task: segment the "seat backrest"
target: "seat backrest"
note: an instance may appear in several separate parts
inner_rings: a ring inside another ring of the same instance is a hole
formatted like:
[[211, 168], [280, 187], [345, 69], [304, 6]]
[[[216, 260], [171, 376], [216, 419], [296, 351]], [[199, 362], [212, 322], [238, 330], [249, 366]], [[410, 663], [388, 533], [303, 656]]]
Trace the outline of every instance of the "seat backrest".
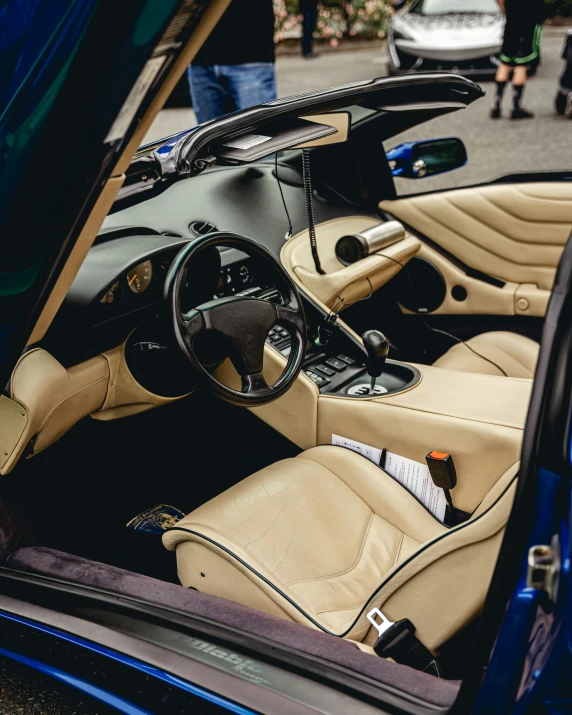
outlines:
[[389, 572], [361, 613], [349, 637], [356, 639], [360, 636], [366, 644], [374, 644], [378, 632], [369, 626], [365, 616], [371, 608], [378, 607], [391, 621], [407, 617], [414, 623], [418, 638], [435, 653], [451, 637], [471, 621], [482, 610], [515, 494], [519, 464], [517, 463], [501, 477], [468, 521], [421, 545], [412, 555]]

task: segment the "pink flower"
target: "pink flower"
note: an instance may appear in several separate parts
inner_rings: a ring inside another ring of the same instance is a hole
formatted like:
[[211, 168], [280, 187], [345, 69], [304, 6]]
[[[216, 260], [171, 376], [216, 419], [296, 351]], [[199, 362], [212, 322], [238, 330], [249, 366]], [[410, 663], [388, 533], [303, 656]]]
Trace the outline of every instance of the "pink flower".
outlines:
[[336, 47], [340, 44], [339, 43], [338, 39], [334, 38], [333, 37], [330, 41], [330, 46], [335, 47]]

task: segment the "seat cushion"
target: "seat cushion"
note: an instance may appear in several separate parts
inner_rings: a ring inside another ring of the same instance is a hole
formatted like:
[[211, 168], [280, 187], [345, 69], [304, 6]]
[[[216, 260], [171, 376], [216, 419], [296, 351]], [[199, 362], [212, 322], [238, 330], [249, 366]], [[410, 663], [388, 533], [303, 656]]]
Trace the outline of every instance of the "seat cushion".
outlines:
[[519, 378], [533, 378], [539, 353], [539, 345], [535, 341], [515, 333], [502, 331], [482, 333], [467, 341], [453, 346], [440, 358], [435, 362], [433, 366], [451, 370]]
[[[188, 540], [189, 534], [181, 529], [188, 529], [221, 545], [216, 551], [225, 561], [224, 548], [270, 582], [307, 613], [337, 631], [353, 618], [386, 573], [413, 553], [421, 543], [445, 530], [417, 500], [388, 475], [362, 456], [348, 450], [331, 446], [312, 449], [293, 459], [283, 460], [253, 475], [191, 513], [164, 535], [164, 544], [170, 549]], [[182, 584], [252, 605], [254, 593], [249, 587], [251, 579], [234, 578], [226, 565], [209, 555], [199, 556], [200, 548], [182, 545], [177, 551], [178, 572]], [[258, 598], [255, 607], [280, 615]], [[205, 558], [211, 566], [210, 573], [205, 570]]]
[[[370, 627], [366, 615], [372, 603], [379, 607], [388, 599], [389, 617], [400, 618], [399, 601], [402, 591], [408, 600], [413, 593], [419, 625], [426, 623], [427, 646], [431, 648], [474, 615], [483, 601], [508, 512], [506, 508], [467, 527], [447, 528], [393, 478], [360, 455], [338, 447], [321, 446], [265, 468], [195, 510], [162, 536], [165, 547], [176, 550], [179, 577], [182, 584], [344, 637], [362, 641]], [[459, 603], [450, 598], [445, 625], [431, 632], [435, 609], [442, 609], [442, 588], [448, 593], [453, 585], [447, 578], [453, 578]], [[471, 564], [470, 573], [460, 579], [456, 568], [447, 571], [443, 556], [456, 551], [455, 564]], [[419, 587], [410, 587], [411, 579], [419, 581]], [[427, 576], [419, 579], [420, 570]]]

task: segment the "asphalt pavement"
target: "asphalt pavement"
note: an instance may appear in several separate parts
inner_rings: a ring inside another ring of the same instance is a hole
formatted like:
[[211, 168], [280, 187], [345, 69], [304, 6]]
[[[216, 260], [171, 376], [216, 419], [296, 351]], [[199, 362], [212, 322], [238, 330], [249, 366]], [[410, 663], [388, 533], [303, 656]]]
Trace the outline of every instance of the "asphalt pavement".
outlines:
[[[512, 121], [508, 118], [511, 104], [510, 88], [506, 90], [503, 104], [504, 116], [498, 121], [489, 118], [494, 85], [492, 81], [478, 82], [488, 94], [466, 109], [434, 120], [409, 131], [389, 142], [386, 146], [394, 146], [401, 141], [446, 136], [458, 136], [466, 143], [469, 157], [467, 166], [450, 174], [416, 181], [400, 180], [398, 188], [399, 192], [409, 193], [489, 181], [502, 175], [518, 171], [572, 170], [572, 121], [554, 114], [554, 100], [563, 63], [559, 56], [566, 28], [550, 28], [545, 32], [541, 65], [525, 90], [523, 106], [536, 114], [532, 120]], [[323, 52], [317, 59], [306, 60], [297, 55], [279, 55], [276, 63], [279, 97], [331, 86], [383, 76], [386, 72], [385, 47], [381, 42], [364, 48]], [[191, 109], [169, 109], [161, 112], [148, 133], [146, 142], [195, 126], [195, 117]]]

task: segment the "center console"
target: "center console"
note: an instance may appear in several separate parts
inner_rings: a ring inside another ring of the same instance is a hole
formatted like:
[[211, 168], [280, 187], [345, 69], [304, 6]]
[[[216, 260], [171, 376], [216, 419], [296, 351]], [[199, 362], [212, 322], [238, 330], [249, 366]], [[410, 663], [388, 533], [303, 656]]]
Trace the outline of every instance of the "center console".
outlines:
[[[318, 388], [321, 395], [334, 394], [341, 397], [356, 398], [370, 398], [375, 395], [392, 394], [412, 388], [421, 378], [419, 370], [411, 365], [391, 360], [384, 360], [381, 373], [375, 376], [375, 382], [372, 390], [370, 368], [365, 352], [346, 337], [343, 342], [344, 332], [339, 328], [340, 333], [325, 345], [320, 343], [318, 338], [308, 342], [303, 372]], [[277, 326], [271, 330], [266, 342], [286, 358], [290, 351], [290, 337], [284, 328]], [[317, 333], [310, 325], [309, 335]]]

